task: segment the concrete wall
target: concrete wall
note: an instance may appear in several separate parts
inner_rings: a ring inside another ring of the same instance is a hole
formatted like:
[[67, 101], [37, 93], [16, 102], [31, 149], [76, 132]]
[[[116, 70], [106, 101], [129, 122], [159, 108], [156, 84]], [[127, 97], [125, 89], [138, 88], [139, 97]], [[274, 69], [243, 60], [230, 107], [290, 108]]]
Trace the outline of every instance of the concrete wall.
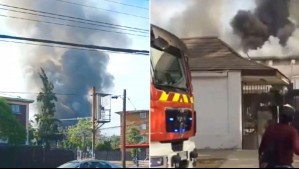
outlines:
[[192, 72], [192, 80], [194, 92], [195, 105], [195, 109], [197, 112], [197, 136], [193, 138], [198, 149], [221, 149], [242, 148], [242, 119], [241, 74], [240, 72]]

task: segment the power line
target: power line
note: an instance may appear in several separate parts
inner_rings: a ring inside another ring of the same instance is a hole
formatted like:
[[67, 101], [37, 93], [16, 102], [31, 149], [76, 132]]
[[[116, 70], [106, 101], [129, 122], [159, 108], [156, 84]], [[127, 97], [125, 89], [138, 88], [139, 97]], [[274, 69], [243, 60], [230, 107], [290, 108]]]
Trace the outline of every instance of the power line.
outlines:
[[114, 126], [112, 127], [101, 128], [98, 130], [102, 131], [100, 130], [106, 130], [110, 129], [121, 128], [121, 126]]
[[36, 22], [42, 23], [51, 24], [62, 26], [66, 26], [68, 27], [84, 29], [100, 31], [113, 33], [122, 34], [132, 35], [136, 36], [147, 37], [149, 36], [144, 35], [129, 33], [120, 32], [116, 31], [112, 31], [101, 29], [85, 27], [73, 25], [58, 23], [57, 22], [43, 21], [34, 19], [30, 19], [21, 17], [10, 16], [6, 15], [2, 15], [0, 14], [1, 17], [5, 17], [9, 18], [25, 20]]
[[105, 1], [110, 2], [122, 5], [127, 6], [138, 8], [148, 10], [148, 8], [137, 6], [128, 4], [115, 1], [111, 0], [102, 0]]
[[140, 18], [145, 19], [150, 19], [148, 18], [143, 16], [135, 15], [127, 13], [117, 11], [113, 10], [110, 10], [102, 8], [91, 6], [78, 3], [66, 1], [64, 0], [55, 0], [57, 1], [70, 4], [73, 5], [86, 7], [99, 10], [104, 10], [104, 11], [116, 13], [126, 15]]
[[19, 44], [32, 45], [36, 46], [51, 47], [57, 48], [70, 49], [80, 50], [87, 51], [98, 51], [96, 50], [89, 49], [79, 48], [75, 48], [60, 46], [53, 45], [39, 44], [31, 43], [27, 42], [11, 41], [4, 40], [0, 40], [1, 42], [14, 43]]
[[[83, 51], [91, 51], [96, 52], [99, 50], [92, 49], [82, 48], [68, 47], [62, 46], [52, 45], [42, 44], [38, 44], [26, 42], [13, 41], [9, 40], [0, 40], [0, 42], [4, 42], [11, 43], [19, 44], [30, 45], [35, 46], [50, 47], [56, 48], [69, 49]], [[110, 53], [124, 53], [122, 52], [118, 52], [103, 50], [100, 51], [104, 51]], [[136, 55], [140, 55], [137, 53], [138, 54], [133, 53], [131, 54]]]
[[127, 53], [134, 54], [132, 53], [143, 55], [149, 55], [149, 51], [143, 50], [126, 49], [122, 48], [118, 48], [99, 46], [93, 45], [89, 45], [79, 44], [67, 42], [57, 41], [41, 39], [29, 38], [13, 36], [5, 35], [0, 35], [0, 39], [14, 39], [24, 41], [28, 41], [44, 43], [57, 44], [59, 45], [70, 46], [78, 47], [92, 49], [106, 50], [110, 51]]
[[83, 18], [70, 16], [64, 15], [48, 12], [36, 10], [25, 8], [13, 6], [4, 4], [0, 4], [0, 6], [2, 6], [10, 8], [19, 9], [21, 10], [34, 12], [39, 13], [55, 16], [57, 16], [67, 18], [73, 19], [86, 21], [95, 23], [104, 24], [112, 26], [117, 26], [121, 27], [126, 28], [137, 30], [145, 31], [149, 32], [149, 30], [147, 30], [139, 28], [134, 27], [126, 26], [115, 24], [114, 24], [103, 22], [93, 20], [85, 19]]
[[98, 24], [94, 23], [90, 23], [86, 21], [83, 21], [71, 19], [63, 19], [65, 18], [51, 16], [39, 14], [28, 12], [13, 10], [12, 9], [0, 8], [0, 10], [2, 10], [14, 12], [26, 14], [36, 16], [44, 17], [48, 18], [57, 19], [61, 20], [74, 22], [86, 24], [91, 25], [102, 27], [112, 28], [117, 29], [128, 31], [132, 31], [142, 33], [148, 33], [148, 31], [144, 30], [136, 30], [127, 28], [123, 28], [119, 26], [115, 25], [116, 26], [112, 25], [102, 25], [105, 23]]
[[136, 111], [136, 108], [134, 104], [132, 102], [130, 98], [127, 98], [132, 106], [133, 106]]

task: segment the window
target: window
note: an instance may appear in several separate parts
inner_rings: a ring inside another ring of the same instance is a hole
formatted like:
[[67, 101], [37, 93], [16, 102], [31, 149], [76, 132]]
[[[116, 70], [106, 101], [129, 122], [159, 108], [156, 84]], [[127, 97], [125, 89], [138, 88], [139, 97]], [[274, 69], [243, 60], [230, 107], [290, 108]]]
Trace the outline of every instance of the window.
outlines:
[[147, 129], [147, 125], [146, 124], [142, 124], [141, 126], [140, 124], [140, 129], [142, 130], [146, 130]]
[[21, 114], [20, 107], [20, 105], [11, 105], [12, 112], [15, 114]]
[[94, 168], [110, 168], [112, 167], [108, 164], [102, 161], [98, 161], [100, 162], [96, 162], [92, 163], [95, 164], [91, 167]]
[[184, 65], [185, 63], [183, 59], [181, 51], [177, 48], [173, 47], [169, 47], [166, 51], [161, 51], [154, 48], [151, 49], [151, 63], [153, 71], [153, 80], [155, 87], [161, 88], [180, 89], [185, 91], [188, 89], [187, 82], [186, 74]]
[[140, 117], [141, 119], [145, 119], [147, 117], [146, 113], [140, 113]]

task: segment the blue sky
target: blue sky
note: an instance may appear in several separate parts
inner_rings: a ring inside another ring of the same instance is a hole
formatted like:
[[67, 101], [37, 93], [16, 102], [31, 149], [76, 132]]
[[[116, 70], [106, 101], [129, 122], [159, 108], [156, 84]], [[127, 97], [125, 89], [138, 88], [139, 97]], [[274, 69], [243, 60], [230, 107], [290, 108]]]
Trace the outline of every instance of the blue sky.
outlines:
[[[108, 67], [108, 71], [114, 76], [114, 88], [109, 92], [117, 95], [122, 94], [123, 89], [127, 89], [127, 94], [134, 106], [128, 101], [127, 104], [127, 109], [134, 110], [134, 108], [139, 109], [149, 109], [150, 98], [149, 87], [150, 83], [149, 62], [149, 56], [124, 54], [114, 54], [110, 54], [110, 59]], [[0, 42], [0, 48], [1, 52], [5, 58], [0, 64], [0, 75], [1, 79], [6, 79], [5, 81], [1, 81], [0, 87], [0, 91], [26, 91], [26, 81], [21, 64], [23, 52], [20, 45], [8, 43]], [[87, 2], [82, 0], [75, 2], [80, 3], [86, 2], [86, 4], [97, 7], [145, 17], [149, 18], [149, 11], [147, 10], [131, 7], [109, 2], [104, 0], [91, 0]], [[85, 8], [91, 13], [94, 11], [109, 14], [117, 21], [117, 24], [144, 29], [149, 29], [149, 20], [147, 19], [97, 10], [89, 8]], [[129, 37], [131, 44], [127, 47], [132, 49], [149, 50], [149, 38], [145, 37], [127, 36]], [[7, 26], [7, 22], [4, 18], [0, 17], [0, 34], [18, 35], [16, 31]], [[150, 8], [147, 0], [114, 0], [122, 3], [129, 4], [146, 8]], [[122, 111], [122, 99], [112, 101], [112, 112], [118, 111]], [[114, 126], [118, 126], [120, 121], [119, 116], [113, 113], [112, 114], [112, 122], [103, 126], [103, 128]], [[119, 129], [113, 129], [111, 130], [103, 130], [103, 132], [109, 135], [114, 134], [119, 134]], [[0, 4], [9, 4], [14, 1], [0, 0]], [[12, 96], [15, 96], [30, 97], [19, 94], [8, 94]], [[26, 35], [26, 30], [21, 32], [21, 35]], [[0, 14], [5, 14], [4, 12], [0, 10]], [[27, 30], [29, 35], [32, 30]], [[111, 45], [111, 47], [119, 47], [117, 46]], [[33, 0], [25, 0], [29, 2]]]

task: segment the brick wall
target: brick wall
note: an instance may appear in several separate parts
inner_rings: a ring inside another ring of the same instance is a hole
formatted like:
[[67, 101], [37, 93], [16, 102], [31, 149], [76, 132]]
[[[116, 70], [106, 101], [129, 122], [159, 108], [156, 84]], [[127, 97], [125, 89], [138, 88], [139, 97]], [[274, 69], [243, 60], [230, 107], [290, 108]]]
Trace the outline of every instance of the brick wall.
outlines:
[[10, 105], [10, 106], [15, 105], [21, 106], [20, 107], [20, 113], [17, 114], [13, 113], [23, 126], [26, 128], [26, 117], [27, 119], [26, 112], [27, 106], [25, 105], [11, 104]]
[[[145, 118], [140, 118], [140, 112], [134, 112], [135, 113], [129, 112], [126, 114], [126, 118], [127, 128], [126, 133], [130, 132], [129, 131], [130, 127], [133, 127], [139, 130], [142, 136], [144, 136], [145, 140], [145, 143], [148, 143], [149, 141], [149, 115], [148, 111]], [[146, 129], [144, 130], [141, 129], [141, 125], [144, 124], [146, 125]], [[141, 113], [145, 113], [143, 112], [141, 112]], [[121, 123], [122, 125], [122, 122]]]

